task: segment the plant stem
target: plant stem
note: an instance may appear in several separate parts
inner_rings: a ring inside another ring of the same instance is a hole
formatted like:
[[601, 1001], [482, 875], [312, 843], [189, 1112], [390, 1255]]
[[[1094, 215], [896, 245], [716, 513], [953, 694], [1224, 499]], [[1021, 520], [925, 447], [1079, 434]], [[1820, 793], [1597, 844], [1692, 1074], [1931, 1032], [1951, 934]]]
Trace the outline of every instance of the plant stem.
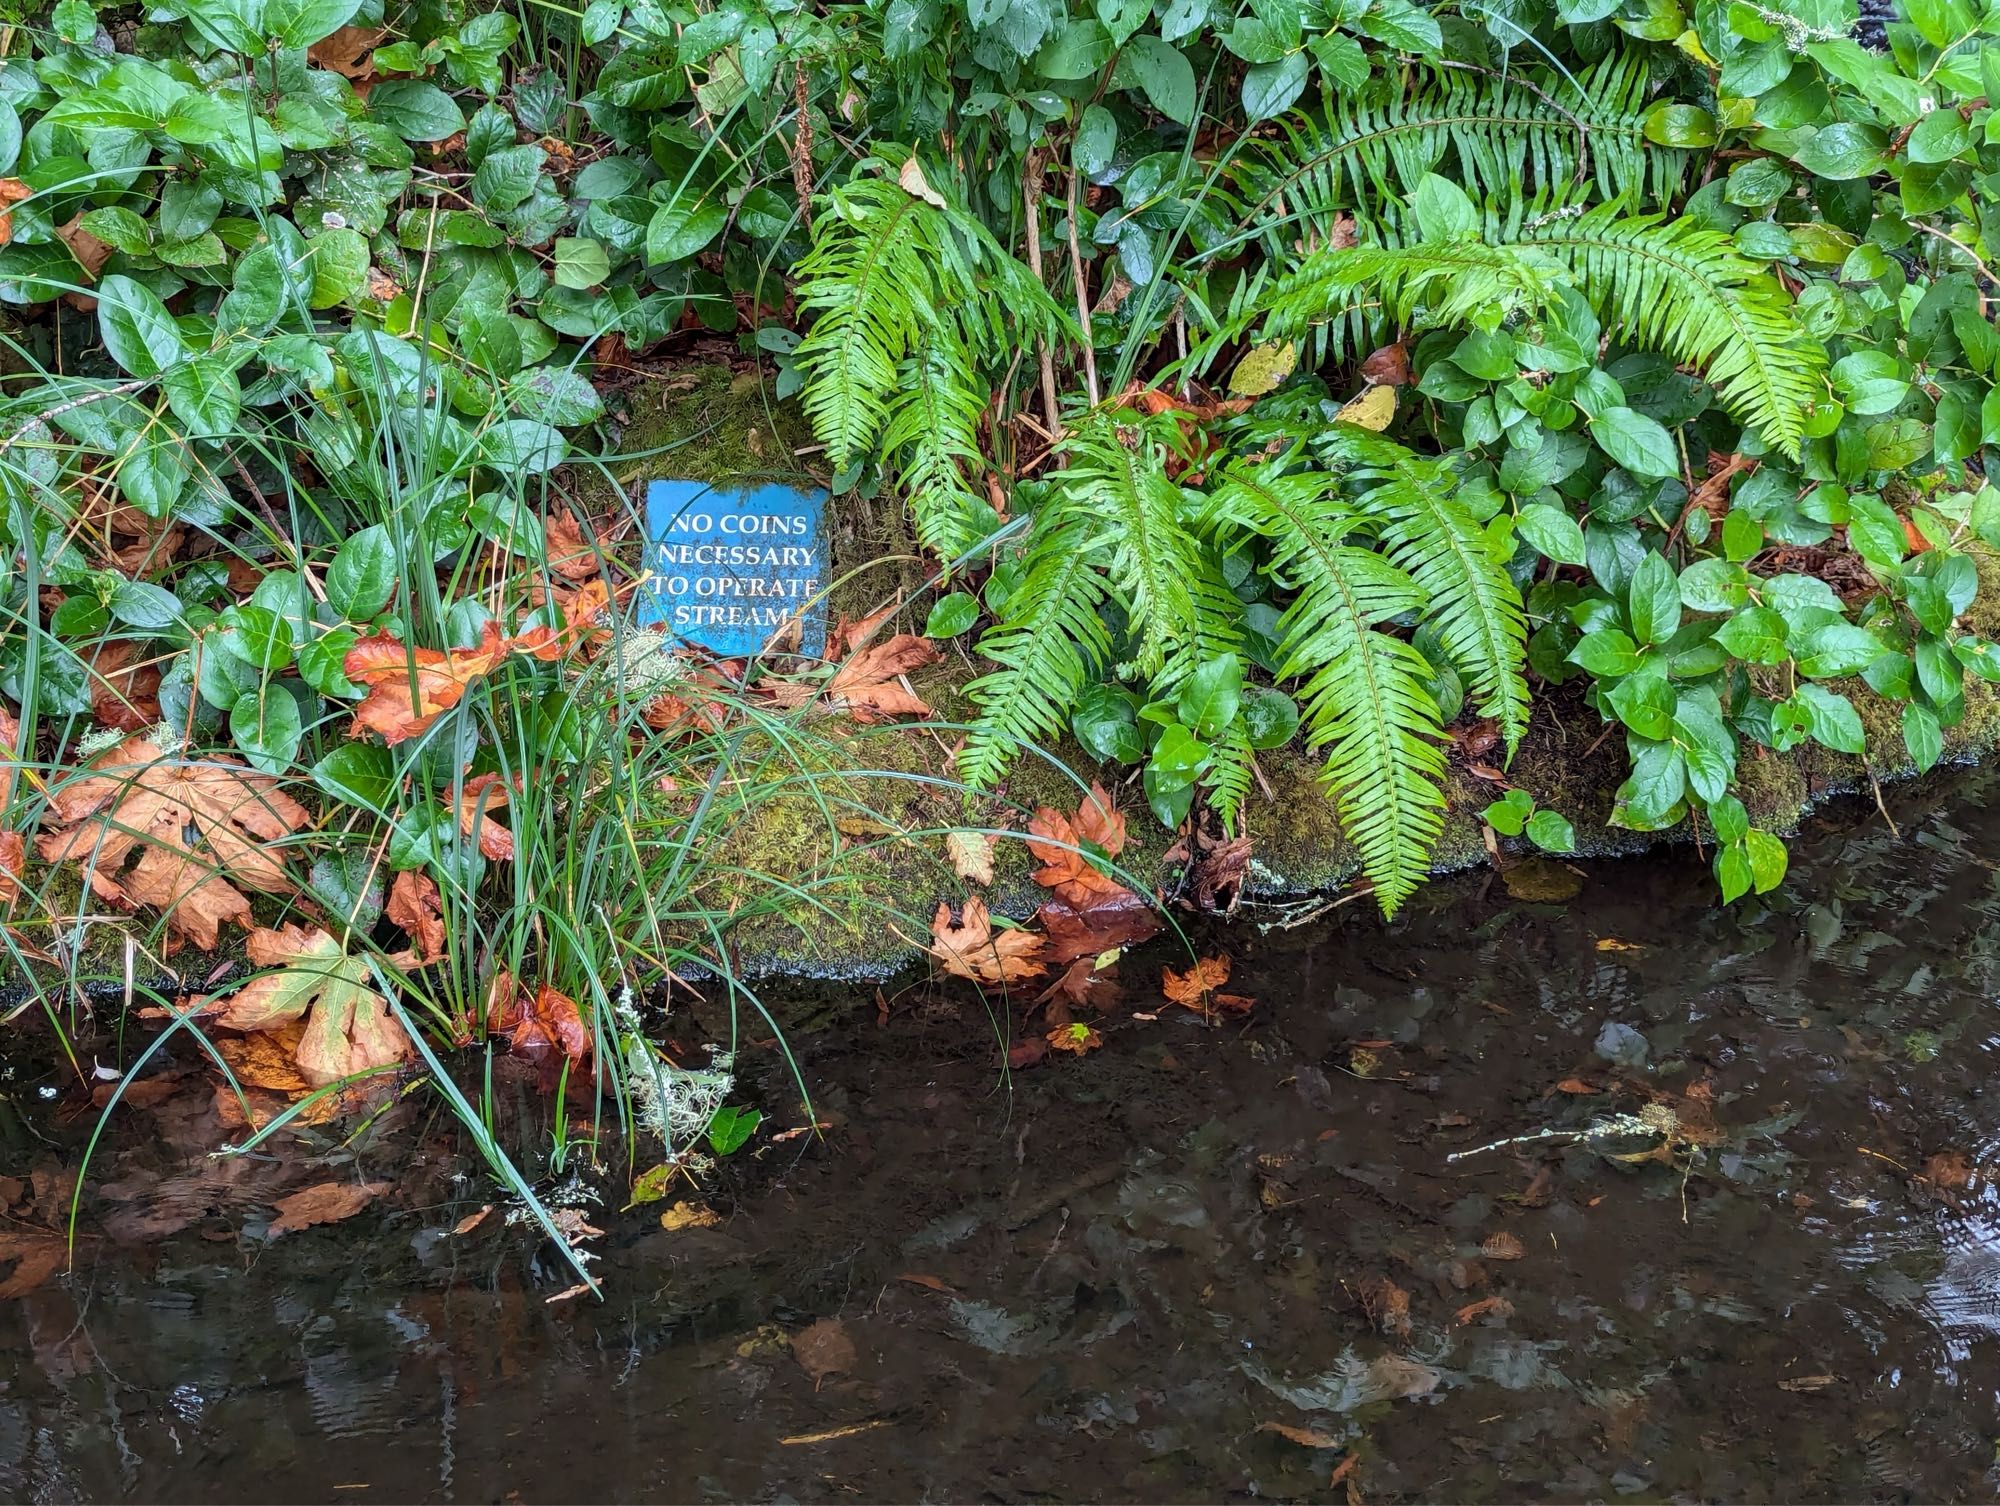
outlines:
[[[1030, 269], [1039, 283], [1045, 279], [1041, 239], [1040, 210], [1044, 178], [1044, 160], [1040, 148], [1031, 148], [1023, 165], [1023, 188], [1026, 223], [1026, 245]], [[1039, 344], [1038, 359], [1046, 429], [1052, 441], [1061, 435], [1051, 349], [1045, 337]]]
[[1100, 400], [1088, 290], [1077, 231], [1078, 195], [1078, 175], [1073, 165], [1069, 177], [1067, 200], [1067, 234], [1083, 348], [1087, 392], [1090, 404], [1094, 408]]

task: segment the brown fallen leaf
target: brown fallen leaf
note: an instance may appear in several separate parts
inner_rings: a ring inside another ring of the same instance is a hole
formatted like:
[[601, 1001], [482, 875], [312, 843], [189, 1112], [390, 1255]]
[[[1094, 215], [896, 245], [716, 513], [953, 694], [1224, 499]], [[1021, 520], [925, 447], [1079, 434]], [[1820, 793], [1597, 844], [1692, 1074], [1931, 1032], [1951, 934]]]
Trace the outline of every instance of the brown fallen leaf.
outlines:
[[11, 206], [33, 196], [36, 191], [32, 186], [17, 178], [0, 178], [0, 246], [4, 246], [12, 240], [12, 221]]
[[102, 643], [90, 656], [87, 663], [87, 689], [93, 718], [104, 727], [127, 733], [142, 732], [160, 722], [161, 711], [158, 692], [162, 676], [159, 663], [140, 659], [136, 646], [131, 640], [117, 639]]
[[1079, 958], [1069, 964], [1037, 999], [1037, 1003], [1047, 1004], [1053, 1002], [1070, 1007], [1104, 1009], [1116, 1004], [1122, 996], [1123, 990], [1116, 977], [1116, 952], [1107, 952], [1094, 957]]
[[82, 227], [82, 214], [80, 213], [57, 228], [56, 234], [68, 248], [83, 274], [85, 282], [95, 282], [114, 251], [112, 246], [100, 240]]
[[1412, 370], [1408, 353], [1402, 342], [1395, 342], [1374, 350], [1364, 361], [1361, 368], [1361, 376], [1371, 384], [1389, 386], [1402, 386], [1410, 381]]
[[504, 970], [496, 975], [488, 997], [487, 1030], [508, 1037], [509, 1050], [538, 1067], [544, 1089], [552, 1091], [560, 1080], [564, 1063], [580, 1064], [593, 1050], [593, 1037], [575, 1001], [546, 983], [531, 993], [518, 985]]
[[1409, 1293], [1383, 1274], [1370, 1274], [1359, 1279], [1358, 1289], [1364, 1309], [1380, 1331], [1406, 1337], [1411, 1329]]
[[1266, 1421], [1258, 1425], [1257, 1432], [1273, 1434], [1300, 1446], [1315, 1449], [1326, 1449], [1344, 1447], [1343, 1441], [1326, 1432], [1273, 1421]]
[[902, 1273], [895, 1279], [944, 1295], [957, 1295], [956, 1290], [936, 1276], [920, 1273]]
[[828, 1375], [852, 1372], [858, 1360], [857, 1350], [838, 1319], [825, 1318], [793, 1334], [790, 1342], [794, 1358], [813, 1381], [816, 1392]]
[[1646, 950], [1644, 945], [1627, 941], [1613, 937], [1607, 937], [1596, 940], [1595, 949], [1601, 952], [1633, 952]]
[[[93, 762], [90, 775], [62, 786], [50, 799], [50, 808], [65, 825], [40, 837], [37, 847], [45, 861], [79, 861], [94, 892], [113, 902], [151, 905], [166, 912], [170, 925], [204, 949], [214, 949], [221, 923], [251, 924], [249, 902], [235, 884], [270, 893], [284, 893], [291, 885], [273, 845], [310, 822], [310, 814], [271, 777], [253, 772], [242, 761], [221, 753], [186, 759], [166, 757], [145, 738], [128, 738]], [[128, 872], [119, 871], [136, 851], [137, 860]], [[191, 827], [198, 847], [188, 844]]]
[[426, 731], [439, 716], [459, 703], [469, 689], [517, 651], [545, 658], [561, 652], [561, 641], [545, 627], [509, 639], [492, 620], [487, 621], [478, 648], [447, 651], [410, 646], [385, 633], [362, 638], [346, 654], [342, 667], [348, 679], [367, 688], [368, 694], [356, 708], [350, 736], [375, 732], [391, 745]]
[[990, 985], [1003, 985], [1042, 975], [1047, 969], [1040, 956], [1044, 944], [1042, 936], [1017, 928], [995, 930], [986, 902], [973, 896], [962, 905], [959, 918], [955, 921], [949, 906], [941, 901], [933, 918], [931, 955], [951, 975]]
[[1098, 959], [1108, 952], [1136, 945], [1156, 935], [1162, 926], [1156, 905], [1125, 887], [1092, 895], [1087, 905], [1077, 906], [1057, 897], [1043, 904], [1035, 916], [1047, 938], [1044, 960], [1052, 966], [1064, 966], [1081, 958]]
[[707, 1206], [686, 1201], [676, 1201], [659, 1215], [659, 1225], [663, 1230], [678, 1231], [687, 1229], [715, 1227], [721, 1223], [719, 1215]]
[[[244, 946], [248, 959], [259, 968], [274, 969], [250, 980], [227, 999], [202, 1000], [201, 1012], [216, 1025], [248, 1033], [269, 1030], [305, 1018], [307, 1027], [295, 1054], [301, 1074], [314, 1087], [409, 1059], [415, 1051], [401, 1024], [390, 1014], [386, 999], [374, 988], [374, 975], [366, 956], [348, 956], [337, 940], [323, 930], [287, 924], [280, 930], [253, 928]], [[400, 965], [414, 959], [391, 959]]]
[[826, 711], [844, 714], [861, 723], [880, 723], [901, 715], [929, 716], [931, 708], [921, 698], [900, 686], [900, 677], [936, 661], [940, 655], [935, 643], [912, 634], [900, 634], [851, 654], [824, 684], [773, 677], [760, 682], [759, 689], [779, 706], [798, 707], [816, 703]]
[[994, 839], [990, 834], [968, 831], [953, 831], [946, 836], [946, 851], [956, 876], [964, 882], [990, 886], [994, 879]]
[[1964, 1152], [1948, 1151], [1934, 1154], [1928, 1157], [1923, 1164], [1921, 1179], [1943, 1191], [1958, 1191], [1969, 1187], [1974, 1179], [1975, 1168]]
[[370, 80], [376, 75], [371, 54], [387, 35], [386, 29], [345, 24], [307, 48], [308, 61], [339, 74], [351, 81]]
[[482, 1224], [494, 1211], [493, 1205], [486, 1204], [463, 1217], [455, 1223], [451, 1231], [454, 1236], [462, 1236], [471, 1232]]
[[441, 911], [441, 896], [434, 880], [419, 870], [406, 870], [398, 873], [391, 883], [383, 913], [388, 920], [402, 929], [413, 943], [419, 961], [429, 962], [443, 956], [446, 950], [446, 927]]
[[[489, 772], [467, 778], [463, 783], [457, 802], [457, 815], [461, 832], [469, 837], [477, 833], [477, 846], [484, 857], [495, 861], [511, 861], [515, 855], [515, 842], [512, 832], [493, 818], [491, 812], [506, 807], [512, 793], [506, 780], [497, 773]], [[520, 776], [516, 775], [515, 788], [519, 787]]]
[[1580, 1077], [1568, 1077], [1556, 1083], [1551, 1091], [1577, 1096], [1590, 1096], [1599, 1094], [1602, 1090]]
[[1499, 1231], [1487, 1237], [1480, 1246], [1481, 1251], [1488, 1259], [1510, 1261], [1525, 1258], [1525, 1247], [1520, 1239], [1509, 1231]]
[[601, 560], [598, 552], [586, 538], [581, 525], [571, 510], [566, 507], [551, 511], [544, 526], [547, 565], [553, 574], [569, 580], [586, 580], [601, 574]]
[[1777, 1386], [1781, 1390], [1793, 1393], [1808, 1393], [1823, 1390], [1837, 1383], [1838, 1378], [1831, 1374], [1815, 1374], [1777, 1381]]
[[274, 1239], [286, 1233], [299, 1231], [309, 1227], [341, 1221], [357, 1213], [390, 1188], [390, 1182], [328, 1182], [303, 1189], [278, 1200], [274, 1205], [279, 1215], [269, 1227], [269, 1237]]
[[1457, 1324], [1463, 1326], [1488, 1316], [1504, 1320], [1513, 1314], [1513, 1306], [1509, 1300], [1496, 1294], [1469, 1303], [1456, 1310], [1454, 1317]]
[[[20, 730], [17, 716], [5, 702], [0, 702], [0, 817], [14, 812], [13, 794], [17, 770], [19, 766], [18, 749]], [[0, 907], [11, 903], [21, 891], [20, 881], [25, 874], [26, 836], [20, 831], [0, 830]]]
[[38, 1288], [66, 1264], [67, 1258], [67, 1243], [61, 1236], [36, 1232], [7, 1230], [0, 1232], [0, 1263], [11, 1263], [11, 1268], [0, 1282], [0, 1301], [22, 1297]]
[[1254, 1007], [1254, 1000], [1246, 997], [1218, 992], [1231, 975], [1231, 960], [1226, 954], [1200, 959], [1183, 974], [1167, 968], [1162, 969], [1162, 991], [1169, 1002], [1181, 1005], [1210, 1018], [1221, 1012], [1243, 1013]]

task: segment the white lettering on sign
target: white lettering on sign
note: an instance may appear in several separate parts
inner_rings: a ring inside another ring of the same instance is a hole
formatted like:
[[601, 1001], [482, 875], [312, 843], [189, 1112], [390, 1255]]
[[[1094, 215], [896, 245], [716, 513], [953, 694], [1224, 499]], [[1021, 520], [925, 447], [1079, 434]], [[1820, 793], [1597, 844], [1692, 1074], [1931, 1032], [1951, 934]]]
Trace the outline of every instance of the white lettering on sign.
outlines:
[[647, 502], [653, 583], [642, 606], [642, 621], [661, 623], [686, 640], [727, 656], [758, 652], [779, 628], [798, 620], [800, 651], [813, 656], [824, 650], [824, 605], [819, 599], [823, 574], [821, 520], [826, 493], [773, 484], [749, 485], [734, 489], [694, 482], [654, 481], [648, 485]]

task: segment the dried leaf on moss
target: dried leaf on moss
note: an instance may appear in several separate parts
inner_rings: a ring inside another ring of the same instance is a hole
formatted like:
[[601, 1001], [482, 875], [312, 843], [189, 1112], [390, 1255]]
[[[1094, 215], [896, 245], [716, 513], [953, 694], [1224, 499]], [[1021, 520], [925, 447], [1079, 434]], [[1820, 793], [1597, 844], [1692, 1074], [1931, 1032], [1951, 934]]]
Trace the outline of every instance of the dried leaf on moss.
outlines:
[[[94, 762], [91, 775], [65, 785], [50, 798], [50, 809], [64, 825], [40, 838], [37, 849], [46, 861], [83, 863], [92, 891], [113, 902], [151, 905], [166, 912], [170, 926], [206, 950], [214, 948], [223, 922], [250, 925], [250, 906], [238, 885], [268, 893], [283, 893], [291, 886], [273, 845], [309, 823], [309, 813], [271, 778], [224, 754], [194, 759], [168, 758], [145, 738], [129, 738]], [[190, 846], [186, 833], [192, 827], [200, 847]], [[136, 851], [137, 860], [128, 871], [120, 871]]]

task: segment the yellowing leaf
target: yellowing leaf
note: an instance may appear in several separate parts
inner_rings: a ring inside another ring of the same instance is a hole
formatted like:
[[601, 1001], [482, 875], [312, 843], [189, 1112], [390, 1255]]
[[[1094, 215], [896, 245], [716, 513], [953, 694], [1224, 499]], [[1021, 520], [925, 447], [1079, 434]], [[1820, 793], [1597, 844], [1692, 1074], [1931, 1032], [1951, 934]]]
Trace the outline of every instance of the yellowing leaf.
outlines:
[[1296, 368], [1298, 353], [1296, 345], [1289, 341], [1273, 341], [1254, 347], [1244, 355], [1233, 370], [1228, 383], [1229, 391], [1240, 396], [1257, 397], [1269, 393], [1279, 386]]
[[1386, 385], [1371, 387], [1341, 408], [1336, 415], [1336, 421], [1348, 423], [1376, 432], [1384, 431], [1394, 418], [1397, 406], [1395, 388]]
[[322, 1086], [347, 1076], [404, 1060], [411, 1054], [411, 1044], [401, 1025], [389, 1014], [385, 999], [372, 986], [372, 973], [366, 958], [349, 956], [328, 932], [288, 924], [281, 930], [253, 929], [244, 947], [249, 960], [261, 967], [278, 969], [252, 979], [226, 1001], [206, 1000], [202, 1010], [217, 1024], [245, 1032], [273, 1030], [312, 1012], [295, 1054], [301, 1074], [312, 1086]]
[[912, 196], [941, 209], [946, 207], [946, 200], [929, 185], [917, 158], [914, 154], [904, 162], [898, 174], [899, 185]]

